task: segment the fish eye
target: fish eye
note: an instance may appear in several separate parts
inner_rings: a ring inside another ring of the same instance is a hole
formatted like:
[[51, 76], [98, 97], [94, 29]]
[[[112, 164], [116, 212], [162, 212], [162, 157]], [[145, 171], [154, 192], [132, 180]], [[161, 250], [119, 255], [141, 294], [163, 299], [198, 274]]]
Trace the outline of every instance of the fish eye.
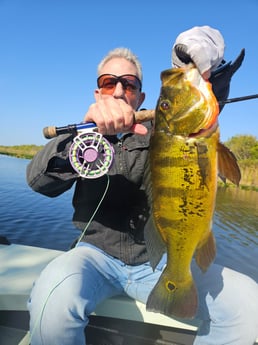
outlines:
[[167, 110], [171, 107], [170, 106], [168, 101], [162, 101], [160, 104], [161, 109], [163, 110]]

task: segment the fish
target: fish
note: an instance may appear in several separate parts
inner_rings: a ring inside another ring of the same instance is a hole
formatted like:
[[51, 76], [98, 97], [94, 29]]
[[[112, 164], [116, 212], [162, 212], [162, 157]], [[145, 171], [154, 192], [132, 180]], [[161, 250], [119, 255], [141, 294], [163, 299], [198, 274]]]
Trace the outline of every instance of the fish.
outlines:
[[191, 270], [191, 263], [193, 258], [204, 274], [216, 257], [216, 243], [212, 228], [212, 223], [216, 200], [217, 180], [219, 174], [239, 185], [241, 174], [234, 154], [220, 142], [220, 132], [218, 120], [219, 112], [219, 107], [210, 82], [202, 78], [197, 68], [193, 64], [189, 64], [185, 67], [168, 69], [161, 72], [161, 92], [155, 109], [154, 128], [150, 142], [149, 154], [145, 177], [146, 190], [150, 205], [150, 217], [145, 236], [146, 243], [151, 265], [155, 269], [163, 254], [167, 252], [167, 261], [164, 269], [158, 281], [148, 296], [146, 307], [148, 311], [161, 313], [171, 317], [187, 318], [191, 319], [195, 316], [198, 308], [198, 294]]

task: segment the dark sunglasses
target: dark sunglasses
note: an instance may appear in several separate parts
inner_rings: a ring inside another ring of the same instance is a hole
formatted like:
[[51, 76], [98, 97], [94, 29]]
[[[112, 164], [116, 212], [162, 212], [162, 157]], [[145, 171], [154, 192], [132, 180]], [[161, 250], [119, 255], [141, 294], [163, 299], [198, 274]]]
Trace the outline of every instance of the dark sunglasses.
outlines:
[[129, 74], [118, 76], [110, 74], [104, 74], [100, 76], [99, 76], [97, 80], [97, 86], [102, 89], [104, 93], [108, 94], [112, 94], [113, 93], [118, 82], [122, 84], [124, 91], [130, 93], [134, 93], [138, 90], [141, 91], [142, 85], [141, 81], [140, 80], [137, 76]]

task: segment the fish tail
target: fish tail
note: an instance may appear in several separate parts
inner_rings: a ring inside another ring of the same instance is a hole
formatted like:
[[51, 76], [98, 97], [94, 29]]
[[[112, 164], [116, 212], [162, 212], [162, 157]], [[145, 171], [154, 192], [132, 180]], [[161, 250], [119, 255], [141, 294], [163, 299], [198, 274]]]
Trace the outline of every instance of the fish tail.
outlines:
[[181, 318], [193, 318], [196, 314], [198, 303], [198, 299], [197, 290], [194, 282], [191, 276], [187, 282], [177, 283], [167, 279], [164, 271], [159, 280], [151, 292], [148, 298], [146, 305], [146, 309], [149, 311], [161, 313], [168, 316], [172, 317], [173, 316]]

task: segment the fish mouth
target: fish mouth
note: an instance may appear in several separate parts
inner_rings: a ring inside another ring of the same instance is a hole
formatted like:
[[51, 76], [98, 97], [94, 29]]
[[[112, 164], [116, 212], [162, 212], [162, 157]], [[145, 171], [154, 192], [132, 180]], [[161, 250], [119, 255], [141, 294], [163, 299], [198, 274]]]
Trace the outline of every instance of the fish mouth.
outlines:
[[[211, 83], [208, 82], [198, 76], [198, 82], [206, 84], [206, 88], [202, 88], [200, 103], [204, 101], [205, 101], [210, 104], [209, 105], [209, 113], [205, 118], [202, 124], [200, 129], [195, 132], [189, 134], [189, 137], [193, 138], [194, 137], [206, 137], [210, 135], [218, 126], [219, 107], [218, 102], [214, 94], [213, 95], [212, 87]], [[197, 102], [196, 107], [198, 107], [198, 103]]]
[[213, 92], [211, 83], [202, 77], [197, 69], [193, 66], [189, 66], [184, 68], [172, 69], [163, 71], [161, 76], [162, 82], [160, 97], [157, 104], [157, 111], [159, 112], [160, 120], [157, 124], [158, 129], [172, 134], [181, 135], [185, 137], [193, 137], [208, 136], [210, 131], [211, 131], [216, 127], [219, 113], [219, 107], [218, 102]]
[[[219, 114], [219, 107], [217, 99], [214, 94], [212, 88], [212, 84], [208, 81], [202, 78], [202, 76], [198, 73], [196, 73], [196, 70], [193, 70], [192, 82], [198, 89], [199, 87], [201, 97], [199, 103], [204, 103], [209, 104], [209, 113], [206, 115], [200, 130], [199, 130], [195, 133], [190, 134], [194, 136], [196, 134], [197, 136], [213, 129], [213, 126], [217, 126], [217, 122]], [[198, 103], [196, 106], [198, 107]]]

